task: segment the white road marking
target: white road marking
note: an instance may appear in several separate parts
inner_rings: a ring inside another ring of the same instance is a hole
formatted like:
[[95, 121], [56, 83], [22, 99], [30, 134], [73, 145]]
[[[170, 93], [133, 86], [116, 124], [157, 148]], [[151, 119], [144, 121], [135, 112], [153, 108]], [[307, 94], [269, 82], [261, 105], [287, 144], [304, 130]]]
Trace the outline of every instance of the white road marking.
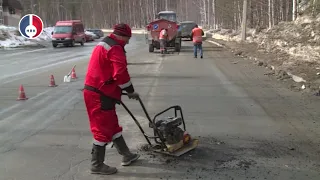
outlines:
[[[4, 152], [11, 148], [12, 145], [23, 140], [31, 136], [36, 132], [48, 126], [52, 122], [65, 116], [68, 112], [67, 107], [73, 104], [71, 103], [80, 95], [70, 92], [65, 94], [65, 95], [50, 103], [45, 107], [36, 112], [31, 116], [27, 117], [17, 125], [10, 127], [7, 132], [3, 133], [0, 138], [0, 142], [2, 146], [0, 148], [0, 152]], [[54, 114], [48, 117], [45, 116], [53, 110], [55, 110]], [[11, 136], [12, 133], [16, 136]], [[56, 107], [60, 107], [57, 110]]]
[[223, 45], [221, 45], [221, 44], [211, 40], [206, 40], [206, 41], [216, 45], [220, 47], [223, 47]]
[[35, 52], [47, 50], [49, 50], [45, 48], [43, 49], [38, 49], [29, 51], [25, 51], [13, 53], [11, 53], [7, 55], [2, 55], [2, 57], [10, 57], [23, 54]]
[[[62, 61], [47, 65], [31, 69], [17, 73], [9, 75], [10, 76], [5, 76], [1, 78], [0, 77], [0, 81], [5, 79], [8, 78], [20, 75], [19, 77], [10, 79], [10, 80], [2, 82], [0, 82], [0, 84], [4, 84], [8, 83], [25, 78], [29, 76], [36, 75], [45, 72], [45, 68], [46, 69], [59, 65], [76, 61], [79, 61], [79, 59], [83, 59], [91, 57], [89, 56], [82, 56], [84, 57], [79, 57], [73, 58], [66, 60]], [[36, 71], [38, 71], [37, 72], [27, 76], [20, 76], [28, 73]]]

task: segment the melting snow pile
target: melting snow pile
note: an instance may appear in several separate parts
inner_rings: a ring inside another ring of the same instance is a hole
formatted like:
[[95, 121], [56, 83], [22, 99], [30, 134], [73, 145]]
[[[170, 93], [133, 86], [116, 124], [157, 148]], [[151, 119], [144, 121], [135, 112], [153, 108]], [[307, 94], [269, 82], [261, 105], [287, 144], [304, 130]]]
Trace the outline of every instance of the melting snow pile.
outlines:
[[[314, 18], [307, 16], [299, 17], [295, 22], [282, 22], [275, 26], [271, 29], [266, 29], [261, 31], [254, 29], [249, 29], [247, 32], [247, 42], [254, 42], [258, 44], [260, 48], [266, 49], [269, 52], [280, 50], [290, 55], [294, 58], [298, 58], [302, 61], [309, 62], [320, 62], [320, 17]], [[210, 30], [206, 32], [212, 34], [212, 37], [216, 39], [220, 39], [228, 41], [241, 41], [241, 36], [240, 32], [228, 29], [221, 29], [217, 30]]]
[[292, 22], [281, 23], [273, 28], [262, 33], [255, 40], [260, 46], [270, 52], [278, 49], [287, 53], [301, 61], [310, 62], [320, 62], [320, 18], [313, 18], [305, 16], [306, 17], [299, 17], [296, 21]]
[[21, 36], [18, 30], [15, 28], [14, 27], [0, 26], [0, 48], [15, 47], [22, 46], [31, 45], [34, 44], [27, 39]]
[[47, 27], [46, 29], [45, 27], [41, 35], [34, 40], [43, 41], [50, 41], [52, 40], [52, 36], [51, 33], [53, 32], [54, 28], [55, 27]]
[[53, 29], [52, 27], [45, 28], [40, 36], [35, 39], [31, 40], [28, 39], [23, 37], [20, 33], [18, 29], [14, 27], [11, 27], [0, 25], [0, 48], [11, 48], [24, 46], [28, 46], [37, 45], [42, 41], [50, 41], [51, 39], [51, 33]]
[[[217, 29], [213, 30], [209, 30], [204, 33], [212, 34], [212, 37], [216, 39], [219, 39], [227, 41], [236, 41], [240, 42], [241, 40], [241, 33], [242, 32], [229, 29]], [[254, 29], [250, 29], [248, 30], [247, 31], [247, 41], [252, 42], [253, 42], [253, 39], [257, 37], [257, 31]]]

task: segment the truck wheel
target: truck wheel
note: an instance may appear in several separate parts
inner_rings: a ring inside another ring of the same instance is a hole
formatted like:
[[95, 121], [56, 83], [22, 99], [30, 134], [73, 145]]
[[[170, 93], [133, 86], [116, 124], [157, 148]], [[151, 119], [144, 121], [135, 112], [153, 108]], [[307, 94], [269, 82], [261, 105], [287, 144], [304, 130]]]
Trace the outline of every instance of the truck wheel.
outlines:
[[181, 46], [181, 44], [177, 43], [175, 43], [175, 50], [176, 52], [180, 52]]
[[51, 45], [55, 48], [59, 45], [54, 43]]
[[149, 44], [149, 52], [154, 52], [154, 46], [151, 44]]
[[75, 46], [75, 40], [72, 40], [71, 45], [70, 43], [71, 47], [73, 47]]

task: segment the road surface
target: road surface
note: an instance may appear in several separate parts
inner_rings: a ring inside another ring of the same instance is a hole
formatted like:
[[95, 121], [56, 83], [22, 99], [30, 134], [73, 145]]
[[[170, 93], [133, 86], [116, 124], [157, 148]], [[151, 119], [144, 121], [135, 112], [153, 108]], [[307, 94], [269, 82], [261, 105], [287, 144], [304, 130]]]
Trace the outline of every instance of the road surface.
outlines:
[[[121, 158], [114, 148], [106, 150], [106, 163], [119, 168], [119, 173], [108, 177], [89, 174], [91, 145], [92, 139], [88, 126], [88, 122], [81, 91], [87, 63], [92, 49], [97, 42], [87, 43], [84, 47], [35, 49], [0, 52], [0, 180], [98, 180], [111, 179], [115, 180], [168, 179], [223, 179], [230, 180], [259, 179], [280, 180], [294, 179], [320, 180], [319, 114], [319, 101], [313, 97], [303, 97], [297, 93], [291, 92], [280, 84], [264, 76], [264, 68], [255, 66], [247, 60], [235, 57], [225, 49], [209, 43], [204, 43], [204, 59], [194, 59], [192, 53], [192, 43], [185, 41], [181, 52], [162, 56], [158, 53], [149, 53], [142, 36], [136, 35], [126, 49], [133, 82], [147, 108], [152, 115], [172, 105], [182, 105], [188, 131], [200, 141], [199, 148], [179, 158], [175, 158], [152, 153], [141, 148], [146, 142], [138, 128], [122, 107], [118, 106], [120, 122], [123, 126], [125, 139], [132, 150], [142, 154], [141, 159], [130, 167], [120, 167]], [[137, 102], [124, 97], [123, 100], [129, 107], [149, 132], [147, 120]], [[67, 74], [75, 64], [78, 78], [70, 83], [63, 83], [63, 76]], [[23, 84], [28, 101], [16, 101], [20, 84]], [[54, 75], [57, 87], [48, 87], [50, 74]]]

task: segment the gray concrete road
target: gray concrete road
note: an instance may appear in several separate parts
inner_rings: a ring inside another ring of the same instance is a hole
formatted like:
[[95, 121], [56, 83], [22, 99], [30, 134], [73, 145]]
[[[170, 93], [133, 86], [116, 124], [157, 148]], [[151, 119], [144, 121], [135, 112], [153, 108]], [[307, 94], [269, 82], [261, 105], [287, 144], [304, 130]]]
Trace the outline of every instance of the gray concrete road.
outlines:
[[[106, 156], [106, 163], [119, 168], [119, 174], [109, 176], [89, 175], [91, 145], [92, 139], [88, 126], [88, 122], [81, 91], [87, 63], [94, 43], [83, 47], [37, 50], [30, 52], [19, 51], [12, 54], [1, 52], [0, 71], [0, 180], [63, 180], [144, 179], [224, 179], [228, 180], [257, 179], [283, 180], [292, 179], [320, 180], [319, 115], [319, 102], [309, 97], [303, 97], [290, 91], [263, 75], [264, 69], [253, 65], [246, 60], [236, 58], [224, 49], [208, 43], [204, 45], [204, 59], [193, 59], [192, 54], [192, 46], [190, 42], [184, 42], [182, 52], [163, 56], [158, 53], [148, 53], [141, 36], [136, 36], [128, 48], [129, 69], [135, 86], [151, 115], [153, 115], [169, 106], [178, 104], [182, 106], [188, 130], [192, 135], [200, 140], [199, 148], [179, 158], [168, 157], [140, 149], [146, 142], [136, 125], [122, 107], [118, 106], [120, 122], [124, 129], [124, 136], [131, 149], [142, 154], [141, 159], [130, 167], [120, 167], [121, 158], [114, 149], [108, 149]], [[137, 102], [124, 97], [123, 100], [134, 113], [149, 133], [147, 120]], [[71, 83], [62, 83], [63, 76], [68, 73], [73, 65], [77, 65], [76, 72], [79, 78]], [[23, 102], [16, 101], [19, 84], [24, 85], [28, 100]], [[48, 87], [50, 74], [55, 76], [58, 87]]]

